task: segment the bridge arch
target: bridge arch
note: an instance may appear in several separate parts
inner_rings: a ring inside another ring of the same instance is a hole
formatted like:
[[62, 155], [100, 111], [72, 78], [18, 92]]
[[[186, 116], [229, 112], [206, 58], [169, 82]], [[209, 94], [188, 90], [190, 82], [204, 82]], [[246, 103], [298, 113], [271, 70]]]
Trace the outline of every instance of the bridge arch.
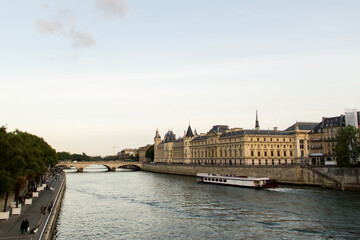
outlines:
[[133, 164], [124, 164], [120, 165], [116, 168], [131, 169], [138, 171], [142, 170], [142, 169], [139, 165]]
[[112, 161], [94, 162], [90, 162], [83, 161], [79, 162], [61, 162], [56, 165], [60, 166], [64, 166], [69, 169], [69, 168], [73, 167], [77, 169], [79, 171], [77, 172], [82, 172], [88, 167], [92, 165], [99, 165], [103, 166], [109, 171], [116, 171], [116, 168], [124, 168], [138, 170], [142, 170], [142, 163], [136, 162], [132, 162]]

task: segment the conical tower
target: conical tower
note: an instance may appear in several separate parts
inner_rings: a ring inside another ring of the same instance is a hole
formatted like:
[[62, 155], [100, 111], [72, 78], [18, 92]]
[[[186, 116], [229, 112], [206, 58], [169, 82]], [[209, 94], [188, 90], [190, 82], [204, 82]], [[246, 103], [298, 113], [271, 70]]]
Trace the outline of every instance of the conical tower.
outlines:
[[194, 137], [194, 135], [190, 125], [190, 122], [186, 133], [184, 137], [184, 163], [186, 164], [190, 164], [191, 162], [191, 151], [190, 144], [191, 146], [191, 141]]
[[161, 142], [161, 137], [157, 128], [156, 133], [156, 134], [154, 138], [154, 162], [157, 162], [159, 157], [158, 156], [158, 147]]

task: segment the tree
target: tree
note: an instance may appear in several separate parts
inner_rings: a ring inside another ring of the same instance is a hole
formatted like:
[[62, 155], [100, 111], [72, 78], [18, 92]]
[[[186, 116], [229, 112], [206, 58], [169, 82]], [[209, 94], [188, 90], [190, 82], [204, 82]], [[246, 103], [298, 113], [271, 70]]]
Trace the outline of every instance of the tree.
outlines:
[[338, 165], [343, 166], [348, 166], [356, 164], [356, 160], [359, 158], [360, 150], [360, 129], [356, 129], [356, 128], [350, 125], [347, 126], [342, 128], [338, 131], [337, 136], [337, 144], [335, 148], [336, 155], [337, 157], [337, 161]]
[[0, 195], [5, 195], [5, 201], [4, 208], [6, 208], [8, 195], [11, 191], [15, 191], [15, 197], [18, 198], [20, 189], [28, 182], [31, 184], [36, 182], [40, 182], [41, 177], [46, 173], [48, 167], [53, 166], [57, 163], [57, 158], [56, 151], [53, 149], [41, 138], [31, 134], [17, 130], [13, 132], [7, 132], [5, 127], [0, 127], [0, 180], [1, 184], [0, 191]]
[[154, 145], [151, 145], [146, 151], [145, 156], [146, 158], [150, 158], [152, 163], [154, 160]]

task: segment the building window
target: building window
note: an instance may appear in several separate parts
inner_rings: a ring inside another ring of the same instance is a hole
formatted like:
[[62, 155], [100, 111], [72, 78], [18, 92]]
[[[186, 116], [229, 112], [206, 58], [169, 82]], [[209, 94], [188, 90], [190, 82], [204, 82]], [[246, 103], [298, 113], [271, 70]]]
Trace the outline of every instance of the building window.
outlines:
[[274, 152], [272, 150], [271, 152], [271, 156], [274, 156]]
[[266, 158], [265, 162], [265, 165], [268, 165], [268, 160]]
[[254, 156], [254, 152], [252, 150], [251, 152], [251, 156]]
[[274, 159], [272, 159], [272, 165], [274, 165]]
[[280, 156], [280, 151], [277, 151], [277, 155]]
[[254, 160], [252, 160], [252, 165], [254, 165]]
[[258, 165], [261, 165], [261, 160], [258, 160]]
[[267, 156], [267, 152], [265, 150], [264, 154], [265, 158]]
[[292, 154], [292, 151], [290, 151], [290, 156], [294, 156]]
[[300, 140], [300, 149], [304, 149], [304, 140]]
[[284, 153], [284, 156], [286, 156], [286, 151], [282, 152]]
[[260, 156], [260, 150], [258, 153], [258, 156]]

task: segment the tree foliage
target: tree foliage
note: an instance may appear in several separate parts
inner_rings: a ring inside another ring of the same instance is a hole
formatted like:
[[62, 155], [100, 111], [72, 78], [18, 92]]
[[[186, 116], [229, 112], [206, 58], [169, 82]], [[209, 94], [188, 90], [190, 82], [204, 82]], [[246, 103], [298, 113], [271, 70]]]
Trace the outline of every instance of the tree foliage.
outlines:
[[356, 164], [356, 160], [359, 158], [360, 150], [360, 129], [356, 129], [355, 127], [349, 125], [345, 127], [340, 129], [337, 134], [337, 144], [335, 148], [336, 155], [337, 157], [337, 161], [338, 165], [343, 166], [348, 166]]
[[57, 162], [57, 158], [56, 151], [44, 141], [44, 139], [26, 132], [24, 132], [17, 130], [13, 132], [7, 132], [4, 126], [0, 128], [0, 180], [1, 184], [0, 189], [0, 195], [18, 189], [28, 181], [29, 183], [38, 182], [42, 176], [46, 173], [48, 167], [54, 166]]
[[72, 154], [68, 152], [57, 152], [58, 160], [61, 161], [107, 161], [118, 160], [119, 157], [117, 156], [107, 156], [103, 157], [99, 156], [89, 156], [84, 153], [80, 154]]
[[146, 158], [150, 158], [152, 162], [154, 159], [154, 145], [151, 145], [146, 151], [145, 156]]

